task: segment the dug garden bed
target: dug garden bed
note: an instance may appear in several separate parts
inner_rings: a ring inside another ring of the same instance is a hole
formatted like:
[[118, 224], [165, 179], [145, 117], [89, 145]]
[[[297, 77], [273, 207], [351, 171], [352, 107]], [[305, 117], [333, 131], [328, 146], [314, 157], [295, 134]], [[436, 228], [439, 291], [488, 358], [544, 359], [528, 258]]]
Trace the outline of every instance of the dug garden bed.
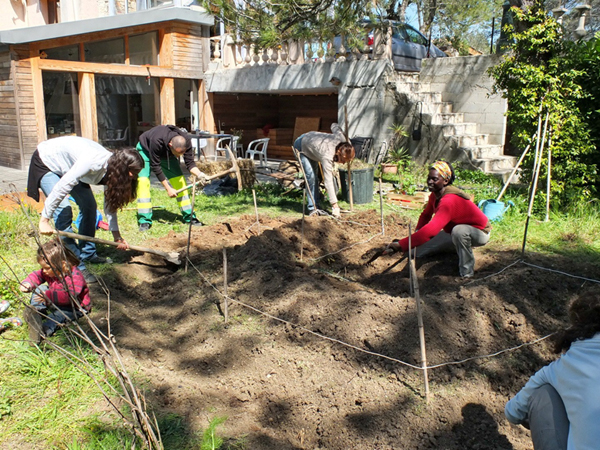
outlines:
[[[192, 231], [189, 264], [176, 270], [148, 254], [117, 261], [103, 277], [111, 293], [111, 326], [128, 364], [144, 381], [150, 407], [160, 414], [175, 413], [183, 417], [190, 432], [202, 430], [213, 417], [228, 417], [218, 433], [227, 438], [226, 447], [253, 449], [531, 449], [527, 430], [509, 425], [503, 415], [504, 404], [537, 369], [554, 358], [545, 342], [490, 357], [429, 369], [430, 402], [425, 401], [422, 371], [405, 364], [421, 366], [415, 299], [410, 294], [407, 265], [394, 254], [365, 265], [375, 249], [408, 232], [403, 218], [388, 216], [383, 237], [376, 211], [363, 211], [337, 221], [327, 217], [307, 218], [303, 228], [299, 219], [246, 216]], [[546, 335], [565, 323], [565, 304], [583, 288], [582, 281], [519, 263], [498, 274], [520, 256], [515, 253], [494, 251], [492, 245], [477, 249], [476, 278], [467, 281], [458, 278], [457, 257], [453, 253], [416, 261], [429, 365], [454, 362], [511, 348]], [[528, 256], [528, 262], [599, 279], [598, 269], [557, 257]], [[183, 251], [187, 245], [187, 234], [172, 234], [155, 243], [164, 251]], [[223, 247], [227, 254], [228, 323], [223, 322], [224, 296]], [[97, 320], [104, 320], [108, 306], [99, 287], [95, 287]]]

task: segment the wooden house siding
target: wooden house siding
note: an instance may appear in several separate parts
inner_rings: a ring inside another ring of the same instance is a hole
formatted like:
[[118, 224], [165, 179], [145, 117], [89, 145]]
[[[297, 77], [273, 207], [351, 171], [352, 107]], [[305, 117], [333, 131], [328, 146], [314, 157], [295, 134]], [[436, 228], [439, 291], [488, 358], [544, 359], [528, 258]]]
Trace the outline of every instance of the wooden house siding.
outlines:
[[21, 169], [22, 165], [22, 157], [20, 149], [20, 144], [18, 124], [18, 116], [16, 106], [16, 99], [14, 81], [14, 73], [10, 51], [0, 54], [0, 165], [8, 167]]
[[[28, 45], [12, 46], [14, 57], [13, 63], [15, 82], [17, 97], [16, 111], [19, 118], [20, 144], [22, 159], [22, 168], [28, 166], [31, 157], [36, 148], [39, 141], [40, 132], [39, 127], [42, 126], [45, 128], [44, 123], [39, 123], [38, 117], [41, 115], [36, 112], [34, 100], [34, 91], [33, 70], [31, 62], [29, 58], [30, 51]], [[43, 110], [41, 113], [43, 117]]]
[[190, 24], [179, 23], [174, 25], [171, 30], [172, 38], [172, 63], [174, 69], [179, 69], [197, 71], [199, 75], [203, 74], [205, 70], [203, 61], [204, 47], [206, 38], [202, 38], [202, 31], [201, 26], [194, 26]]

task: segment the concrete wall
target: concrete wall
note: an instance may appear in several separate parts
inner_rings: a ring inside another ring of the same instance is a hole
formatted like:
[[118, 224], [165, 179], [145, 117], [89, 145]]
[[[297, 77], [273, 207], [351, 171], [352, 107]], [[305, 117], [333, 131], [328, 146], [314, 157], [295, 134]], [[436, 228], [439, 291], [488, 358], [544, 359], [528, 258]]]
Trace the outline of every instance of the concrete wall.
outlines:
[[[409, 133], [415, 127], [418, 116], [417, 101], [423, 97], [418, 90], [440, 92], [442, 101], [453, 102], [453, 112], [462, 112], [465, 116], [465, 122], [478, 122], [478, 133], [489, 134], [489, 144], [500, 144], [504, 143], [506, 101], [499, 95], [492, 95], [492, 81], [487, 74], [487, 69], [498, 61], [495, 56], [424, 59], [422, 73], [418, 75], [396, 72], [387, 60], [320, 63], [308, 63], [296, 65], [267, 64], [236, 69], [223, 69], [213, 62], [206, 76], [207, 92], [234, 93], [304, 94], [327, 94], [338, 91], [338, 123], [344, 124], [345, 106], [347, 110], [350, 137], [372, 137], [375, 141], [368, 161], [375, 161], [384, 141], [389, 142], [392, 137], [391, 125], [402, 124]], [[416, 142], [407, 137], [404, 143], [419, 162], [427, 162], [442, 157], [452, 160], [459, 159], [461, 152], [456, 139], [444, 135], [442, 126], [432, 124], [432, 115], [425, 113], [423, 120], [422, 139]], [[330, 82], [333, 76], [340, 80], [339, 86], [333, 86]]]
[[0, 10], [3, 12], [0, 15], [0, 30], [9, 30], [19, 28], [42, 25], [46, 23], [45, 13], [47, 13], [45, 3], [42, 3], [41, 0], [30, 0], [26, 1], [20, 0], [0, 0]]

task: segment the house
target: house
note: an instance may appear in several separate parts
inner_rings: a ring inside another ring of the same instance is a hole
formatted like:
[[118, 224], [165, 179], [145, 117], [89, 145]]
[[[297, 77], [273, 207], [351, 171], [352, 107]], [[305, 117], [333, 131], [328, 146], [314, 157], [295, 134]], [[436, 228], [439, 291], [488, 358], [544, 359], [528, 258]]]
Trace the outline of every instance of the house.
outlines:
[[[74, 134], [95, 140], [108, 145], [135, 145], [138, 135], [158, 123], [176, 123], [189, 128], [202, 128], [200, 108], [205, 98], [203, 80], [209, 61], [209, 34], [214, 18], [199, 7], [165, 7], [109, 16], [35, 26], [18, 27], [0, 32], [0, 165], [25, 170], [38, 142], [52, 137]], [[41, 15], [47, 18], [47, 9], [41, 8]], [[40, 2], [41, 7], [52, 2]]]
[[[298, 118], [310, 118], [316, 129], [328, 131], [333, 121], [347, 125], [350, 137], [368, 137], [373, 144], [363, 158], [371, 162], [381, 161], [394, 124], [402, 124], [408, 130], [420, 127], [422, 139], [404, 142], [414, 158], [423, 163], [440, 157], [467, 162], [486, 171], [508, 171], [515, 159], [503, 155], [506, 102], [498, 95], [492, 95], [492, 84], [486, 69], [496, 62], [494, 56], [424, 59], [421, 74], [406, 74], [395, 71], [391, 62], [391, 43], [382, 46], [373, 54], [362, 54], [355, 49], [335, 51], [332, 43], [311, 41], [290, 41], [269, 49], [242, 44], [214, 27], [214, 18], [201, 8], [170, 6], [132, 12], [135, 4], [118, 0], [98, 2], [94, 13], [106, 16], [72, 21], [88, 9], [53, 11], [51, 0], [37, 0], [43, 20], [64, 20], [59, 23], [23, 27], [35, 19], [26, 17], [13, 29], [0, 32], [0, 165], [25, 169], [38, 142], [56, 136], [75, 134], [93, 139], [111, 147], [134, 145], [142, 132], [157, 124], [176, 124], [191, 130], [231, 133], [243, 132], [242, 145], [266, 135], [271, 138], [267, 152], [269, 158], [290, 159], [293, 140], [304, 129], [296, 126]], [[214, 142], [209, 141], [208, 153], [213, 152]]]

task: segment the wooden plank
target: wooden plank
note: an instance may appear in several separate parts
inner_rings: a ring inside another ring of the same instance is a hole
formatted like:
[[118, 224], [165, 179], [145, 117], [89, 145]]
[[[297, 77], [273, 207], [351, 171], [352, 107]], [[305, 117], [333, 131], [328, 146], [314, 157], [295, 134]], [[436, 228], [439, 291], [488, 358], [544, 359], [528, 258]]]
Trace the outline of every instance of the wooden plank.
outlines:
[[98, 74], [133, 76], [140, 76], [147, 77], [149, 70], [152, 77], [178, 78], [189, 79], [199, 79], [204, 77], [203, 71], [199, 69], [189, 70], [173, 69], [160, 66], [129, 66], [118, 64], [110, 64], [73, 61], [64, 61], [44, 59], [39, 61], [39, 68], [43, 70], [67, 72], [84, 72]]
[[392, 193], [388, 193], [386, 196], [386, 201], [389, 203], [399, 207], [410, 209], [423, 209], [428, 200], [430, 193], [424, 192], [419, 192], [415, 195], [400, 194]]

